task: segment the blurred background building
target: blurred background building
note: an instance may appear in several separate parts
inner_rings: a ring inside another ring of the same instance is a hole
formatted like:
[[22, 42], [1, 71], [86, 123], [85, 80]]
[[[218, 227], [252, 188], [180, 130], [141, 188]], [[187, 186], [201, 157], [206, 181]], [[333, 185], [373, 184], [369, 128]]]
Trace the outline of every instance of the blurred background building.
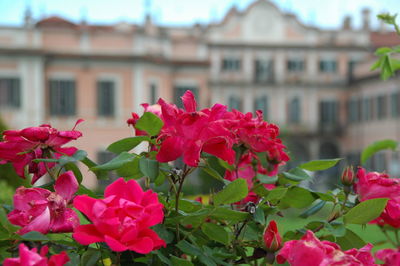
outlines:
[[[290, 165], [313, 159], [345, 157], [349, 163], [358, 165], [361, 150], [373, 141], [385, 139], [400, 140], [400, 85], [398, 77], [382, 83], [377, 72], [369, 72], [376, 47], [400, 44], [400, 38], [383, 27], [372, 29], [370, 23], [371, 16], [367, 8], [362, 11], [362, 27], [354, 28], [350, 17], [346, 17], [341, 28], [330, 30], [307, 26], [297, 19], [295, 15], [283, 11], [268, 0], [256, 0], [241, 12], [233, 6], [221, 22], [204, 25], [177, 27], [156, 25], [149, 13], [142, 24], [119, 23], [112, 25], [92, 25], [83, 20], [78, 24], [56, 15], [35, 21], [27, 9], [24, 26], [0, 26], [0, 113], [9, 128], [20, 128], [48, 123], [59, 129], [71, 129], [79, 117], [86, 120], [78, 128], [85, 136], [75, 144], [88, 152], [91, 157], [103, 163], [113, 156], [104, 150], [113, 141], [133, 135], [133, 131], [127, 127], [126, 121], [132, 111], [142, 112], [141, 103], [155, 104], [159, 97], [181, 105], [179, 97], [187, 90], [192, 90], [197, 97], [202, 108], [218, 102], [245, 112], [263, 110], [265, 119], [280, 126], [293, 160]], [[398, 154], [381, 152], [372, 158], [367, 167], [379, 171], [388, 170], [396, 175], [400, 174]], [[337, 168], [327, 175], [338, 175]]]

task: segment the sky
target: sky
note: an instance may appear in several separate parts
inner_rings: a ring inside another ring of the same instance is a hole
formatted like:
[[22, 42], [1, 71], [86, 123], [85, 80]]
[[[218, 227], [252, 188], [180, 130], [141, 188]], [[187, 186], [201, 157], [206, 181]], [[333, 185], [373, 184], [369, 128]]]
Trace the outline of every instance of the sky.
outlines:
[[[142, 23], [146, 12], [151, 13], [154, 20], [160, 25], [191, 25], [195, 23], [202, 23], [219, 22], [234, 4], [240, 11], [256, 0], [0, 0], [0, 25], [21, 25], [23, 21], [23, 15], [27, 7], [30, 7], [35, 20], [52, 15], [58, 15], [78, 23], [83, 17], [91, 24], [109, 24], [121, 22]], [[333, 28], [340, 27], [344, 16], [350, 14], [353, 18], [353, 25], [358, 28], [361, 24], [360, 10], [366, 7], [371, 8], [371, 18], [373, 25], [377, 26], [376, 15], [382, 12], [400, 13], [400, 0], [267, 0], [273, 2], [283, 11], [296, 14], [300, 21], [307, 25], [316, 26], [324, 28]]]

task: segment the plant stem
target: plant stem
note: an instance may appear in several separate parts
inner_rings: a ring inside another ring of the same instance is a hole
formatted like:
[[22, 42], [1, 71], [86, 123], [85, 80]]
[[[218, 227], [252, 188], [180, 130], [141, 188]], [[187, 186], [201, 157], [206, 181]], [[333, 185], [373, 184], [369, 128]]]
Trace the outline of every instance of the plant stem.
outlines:
[[384, 230], [381, 226], [380, 228], [381, 230], [386, 237], [389, 242], [390, 243], [394, 246], [392, 247], [397, 247], [397, 245], [390, 237], [386, 230]]
[[116, 266], [120, 266], [121, 265], [120, 262], [121, 258], [121, 254], [122, 253], [118, 252], [116, 254]]

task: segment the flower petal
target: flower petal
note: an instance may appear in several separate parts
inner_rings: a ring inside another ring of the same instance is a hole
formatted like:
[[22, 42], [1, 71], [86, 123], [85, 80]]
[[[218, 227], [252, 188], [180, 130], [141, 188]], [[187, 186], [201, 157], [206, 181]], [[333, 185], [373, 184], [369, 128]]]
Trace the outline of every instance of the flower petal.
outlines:
[[79, 185], [72, 171], [68, 171], [63, 174], [59, 176], [55, 183], [54, 188], [57, 194], [61, 196], [68, 202], [72, 199], [73, 195], [77, 192]]
[[79, 243], [83, 245], [88, 245], [97, 242], [104, 242], [104, 240], [103, 235], [99, 232], [97, 231], [96, 227], [92, 224], [89, 224], [85, 225], [81, 225], [76, 228], [75, 229], [73, 235], [72, 235], [75, 240]]

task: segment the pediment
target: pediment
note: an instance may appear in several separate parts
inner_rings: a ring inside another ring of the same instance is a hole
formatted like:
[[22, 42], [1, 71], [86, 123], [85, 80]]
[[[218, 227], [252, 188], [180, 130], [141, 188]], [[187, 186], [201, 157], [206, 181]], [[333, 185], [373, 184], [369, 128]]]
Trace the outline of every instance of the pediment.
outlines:
[[210, 40], [218, 42], [219, 40], [241, 42], [272, 43], [279, 43], [293, 40], [295, 42], [300, 42], [305, 40], [312, 30], [307, 28], [299, 22], [295, 16], [283, 12], [269, 0], [257, 0], [246, 9], [241, 12], [231, 9], [221, 23], [209, 27], [209, 34]]

